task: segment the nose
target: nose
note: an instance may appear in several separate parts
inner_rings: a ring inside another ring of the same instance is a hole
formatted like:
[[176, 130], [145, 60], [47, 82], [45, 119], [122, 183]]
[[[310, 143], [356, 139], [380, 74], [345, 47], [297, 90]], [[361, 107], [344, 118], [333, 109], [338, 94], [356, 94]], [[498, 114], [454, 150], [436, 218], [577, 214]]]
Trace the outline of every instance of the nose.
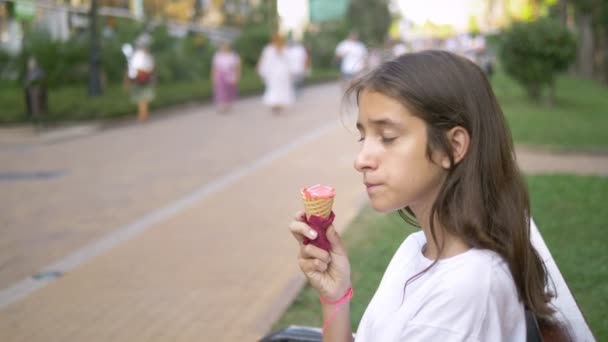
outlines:
[[358, 153], [354, 161], [354, 168], [358, 171], [362, 173], [366, 171], [375, 169], [377, 166], [377, 157], [374, 152], [373, 146], [372, 146], [366, 141], [364, 141], [359, 152]]

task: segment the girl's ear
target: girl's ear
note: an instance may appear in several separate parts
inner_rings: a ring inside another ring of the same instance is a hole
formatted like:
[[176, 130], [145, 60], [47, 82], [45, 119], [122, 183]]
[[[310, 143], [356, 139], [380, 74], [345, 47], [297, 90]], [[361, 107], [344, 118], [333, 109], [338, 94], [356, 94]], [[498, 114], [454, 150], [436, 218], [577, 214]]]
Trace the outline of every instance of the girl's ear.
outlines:
[[[468, 151], [469, 146], [470, 142], [470, 137], [469, 133], [466, 129], [461, 126], [455, 126], [446, 133], [446, 137], [452, 149], [454, 160], [454, 165], [458, 164], [464, 157]], [[442, 165], [445, 169], [449, 169], [451, 167], [449, 158], [445, 157], [442, 161]]]

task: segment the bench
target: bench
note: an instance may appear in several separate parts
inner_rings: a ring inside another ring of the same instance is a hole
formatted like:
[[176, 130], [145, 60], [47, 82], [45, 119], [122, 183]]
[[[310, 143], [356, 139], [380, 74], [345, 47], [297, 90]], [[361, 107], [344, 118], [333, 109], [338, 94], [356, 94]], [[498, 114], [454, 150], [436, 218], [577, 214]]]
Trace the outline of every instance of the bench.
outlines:
[[[532, 243], [544, 261], [550, 277], [550, 288], [555, 295], [552, 302], [557, 311], [556, 316], [568, 332], [572, 341], [577, 341], [591, 342], [596, 341], [584, 317], [545, 243], [533, 219], [531, 225], [531, 237]], [[321, 328], [292, 325], [284, 329], [274, 332], [262, 338], [259, 342], [322, 342]], [[533, 315], [526, 310], [527, 342], [569, 341], [563, 334], [559, 327], [539, 325]]]

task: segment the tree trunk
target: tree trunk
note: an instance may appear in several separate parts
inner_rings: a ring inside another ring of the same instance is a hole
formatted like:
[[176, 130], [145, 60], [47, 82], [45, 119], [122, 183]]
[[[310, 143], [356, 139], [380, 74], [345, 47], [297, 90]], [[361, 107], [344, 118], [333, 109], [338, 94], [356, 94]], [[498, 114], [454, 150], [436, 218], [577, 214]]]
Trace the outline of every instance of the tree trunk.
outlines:
[[196, 22], [201, 16], [203, 11], [202, 4], [202, 0], [194, 0], [193, 8], [193, 12], [192, 19], [191, 17], [192, 22]]
[[590, 14], [582, 14], [578, 16], [577, 24], [579, 41], [577, 55], [576, 68], [579, 75], [591, 79], [594, 75], [594, 43], [592, 25], [592, 18]]
[[89, 68], [89, 96], [99, 96], [102, 94], [100, 73], [101, 61], [101, 57], [99, 39], [99, 35], [97, 27], [98, 17], [98, 4], [97, 0], [92, 0], [89, 14], [90, 36], [90, 45]]
[[608, 38], [605, 36], [608, 35], [608, 29], [600, 27], [596, 30], [597, 48], [595, 49], [596, 55], [596, 71], [597, 79], [605, 85], [608, 86]]
[[567, 4], [567, 0], [559, 0], [558, 5], [557, 3], [559, 16], [561, 22], [566, 26], [568, 26], [568, 19]]

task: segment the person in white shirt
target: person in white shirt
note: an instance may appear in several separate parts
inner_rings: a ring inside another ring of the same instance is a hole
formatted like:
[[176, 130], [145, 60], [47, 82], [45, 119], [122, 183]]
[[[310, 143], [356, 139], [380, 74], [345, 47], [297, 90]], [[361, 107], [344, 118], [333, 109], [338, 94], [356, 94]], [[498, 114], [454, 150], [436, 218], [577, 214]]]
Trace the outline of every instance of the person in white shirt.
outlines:
[[149, 36], [146, 34], [138, 38], [136, 42], [136, 48], [132, 55], [128, 57], [127, 75], [128, 79], [128, 86], [131, 92], [131, 98], [132, 102], [136, 103], [138, 108], [137, 118], [139, 122], [143, 122], [147, 120], [149, 115], [149, 104], [155, 97], [155, 62], [154, 58], [150, 52], [149, 47], [151, 42]]
[[[406, 237], [390, 262], [380, 283], [359, 324], [355, 341], [468, 341], [517, 342], [527, 340], [525, 309], [542, 322], [551, 322], [555, 310], [548, 304], [551, 296], [547, 289], [547, 270], [530, 241], [529, 196], [515, 160], [512, 139], [504, 116], [484, 72], [476, 65], [465, 58], [446, 51], [429, 50], [416, 53], [407, 53], [381, 65], [351, 85], [345, 94], [358, 105], [357, 128], [360, 134], [360, 148], [353, 165], [361, 174], [372, 207], [379, 212], [398, 211], [403, 219], [417, 224], [422, 230]], [[301, 210], [288, 227], [299, 243], [299, 265], [312, 287], [318, 290], [322, 304], [324, 341], [353, 341], [349, 301], [356, 289], [352, 288], [350, 263], [344, 246], [333, 225], [325, 232], [332, 247], [327, 251], [303, 242], [319, 236], [308, 224]]]
[[359, 35], [355, 32], [351, 32], [346, 40], [343, 41], [338, 44], [335, 50], [335, 55], [340, 61], [340, 69], [344, 86], [349, 84], [349, 82], [359, 75], [366, 69], [367, 49], [363, 43], [359, 41]]
[[299, 42], [295, 40], [290, 39], [288, 43], [287, 50], [287, 54], [290, 66], [292, 77], [294, 84], [294, 89], [298, 92], [301, 88], [303, 84], [305, 78], [310, 71], [310, 61], [308, 53], [305, 47]]
[[283, 37], [276, 32], [272, 37], [271, 43], [266, 46], [263, 50], [257, 64], [256, 69], [265, 84], [265, 91], [263, 97], [263, 103], [270, 108], [274, 116], [282, 113], [284, 109], [294, 104], [295, 100], [295, 92], [289, 58], [286, 51], [285, 42]]

